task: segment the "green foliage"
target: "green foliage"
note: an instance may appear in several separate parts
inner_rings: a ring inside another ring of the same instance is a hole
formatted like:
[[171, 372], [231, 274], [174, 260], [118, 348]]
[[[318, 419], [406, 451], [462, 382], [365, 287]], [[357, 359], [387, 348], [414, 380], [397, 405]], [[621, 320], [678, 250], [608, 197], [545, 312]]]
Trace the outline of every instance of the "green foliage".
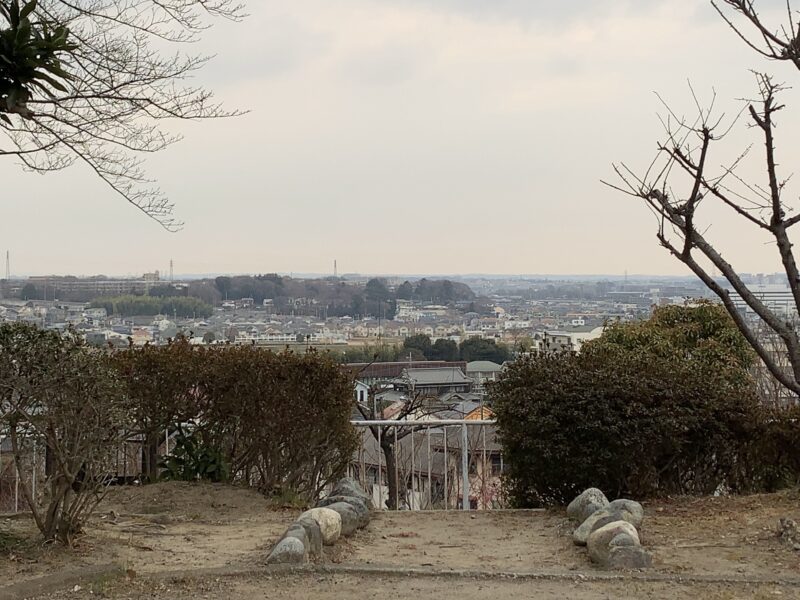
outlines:
[[23, 116], [30, 116], [26, 104], [37, 90], [50, 98], [54, 96], [53, 91], [67, 92], [66, 82], [72, 78], [63, 68], [59, 56], [76, 48], [68, 39], [69, 35], [67, 28], [44, 21], [32, 20], [37, 5], [36, 0], [31, 0], [20, 8], [18, 0], [11, 0], [8, 4], [0, 1], [0, 17], [5, 19], [7, 27], [0, 29], [0, 119], [11, 125], [10, 119], [1, 112], [17, 113]]
[[432, 347], [431, 339], [428, 335], [421, 334], [407, 337], [403, 343], [403, 349], [407, 351], [415, 349], [417, 350], [426, 358], [430, 356]]
[[680, 306], [674, 305], [655, 308], [650, 319], [632, 323], [613, 323], [608, 326], [601, 337], [584, 345], [583, 352], [615, 347], [632, 352], [644, 352], [663, 358], [685, 359], [705, 364], [727, 364], [732, 361], [734, 368], [748, 368], [753, 364], [755, 354], [722, 305], [705, 300], [694, 306]]
[[109, 315], [132, 316], [153, 316], [161, 314], [170, 316], [187, 317], [209, 317], [213, 312], [213, 307], [196, 298], [190, 297], [159, 297], [126, 295], [114, 297], [100, 298], [92, 300], [91, 307], [105, 308]]
[[477, 338], [471, 338], [463, 341], [458, 346], [454, 341], [441, 338], [432, 343], [430, 336], [423, 334], [418, 334], [404, 339], [403, 348], [405, 356], [410, 352], [415, 353], [415, 359], [423, 360], [466, 361], [484, 360], [491, 361], [501, 364], [511, 358], [511, 352], [505, 344], [498, 344], [493, 340]]
[[501, 364], [511, 359], [511, 353], [506, 345], [496, 343], [495, 340], [478, 338], [470, 338], [462, 342], [459, 349], [461, 360], [466, 362], [477, 361], [490, 361]]
[[[728, 319], [713, 306], [703, 305], [697, 308], [675, 307], [657, 310], [649, 322], [614, 326], [597, 341], [586, 344], [579, 355], [570, 353], [533, 356], [513, 363], [490, 389], [508, 469], [506, 483], [513, 502], [519, 506], [536, 506], [567, 502], [585, 487], [598, 486], [611, 496], [629, 495], [639, 498], [671, 494], [708, 494], [720, 489], [743, 491], [766, 489], [778, 479], [765, 459], [767, 431], [777, 426], [761, 405], [747, 372], [750, 356]], [[799, 429], [790, 427], [793, 433], [777, 445], [786, 450], [790, 439]], [[796, 474], [798, 464], [787, 468]]]
[[430, 348], [429, 356], [431, 360], [453, 361], [459, 361], [459, 347], [455, 341], [446, 339], [437, 339]]
[[179, 426], [173, 439], [174, 446], [169, 455], [160, 462], [161, 472], [160, 479], [186, 481], [205, 480], [213, 482], [220, 482], [227, 481], [230, 475], [229, 468], [220, 451], [201, 443], [197, 436], [193, 433], [187, 433], [183, 428]]
[[30, 300], [41, 299], [42, 295], [36, 286], [30, 283], [26, 283], [22, 288], [20, 292], [21, 299], [26, 300]]

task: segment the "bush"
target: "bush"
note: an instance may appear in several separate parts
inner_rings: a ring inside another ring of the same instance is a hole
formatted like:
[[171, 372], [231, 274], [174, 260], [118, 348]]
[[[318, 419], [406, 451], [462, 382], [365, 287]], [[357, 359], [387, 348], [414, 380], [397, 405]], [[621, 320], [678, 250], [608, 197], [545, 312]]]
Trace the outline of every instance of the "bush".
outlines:
[[30, 462], [38, 450], [45, 453], [47, 478], [35, 493], [29, 478], [21, 477], [19, 481], [20, 492], [31, 511], [35, 522], [45, 539], [70, 544], [104, 494], [106, 477], [111, 471], [112, 458], [129, 427], [122, 386], [104, 354], [85, 347], [79, 337], [71, 332], [64, 335], [22, 323], [0, 325], [0, 407], [2, 434], [10, 439], [13, 456], [18, 473], [31, 473]]
[[[350, 421], [353, 399], [353, 385], [350, 376], [328, 356], [312, 352], [300, 355], [288, 351], [280, 353], [257, 347], [192, 347], [185, 339], [179, 338], [167, 345], [132, 348], [115, 353], [114, 360], [127, 387], [139, 433], [145, 438], [143, 466], [152, 480], [158, 475], [155, 456], [166, 429], [175, 429], [175, 423], [191, 425], [191, 447], [163, 463], [169, 477], [194, 478], [213, 455], [229, 470], [231, 480], [253, 486], [267, 494], [292, 494], [312, 501], [326, 484], [343, 473], [356, 447], [356, 436]], [[205, 454], [201, 459], [190, 455], [201, 448]]]
[[600, 339], [586, 344], [580, 354], [548, 354], [530, 357], [513, 364], [491, 388], [507, 470], [505, 482], [512, 502], [520, 507], [565, 503], [586, 487], [599, 487], [611, 497], [628, 495], [639, 498], [671, 494], [709, 494], [719, 490], [743, 492], [772, 488], [791, 480], [799, 471], [794, 449], [800, 438], [798, 423], [784, 413], [770, 413], [761, 405], [747, 371], [753, 355], [721, 307], [704, 303], [697, 308], [671, 307], [656, 310], [649, 322], [612, 326]]
[[199, 442], [198, 437], [194, 432], [186, 432], [183, 427], [179, 425], [173, 440], [174, 446], [169, 455], [164, 458], [158, 465], [162, 468], [161, 479], [187, 481], [205, 480], [217, 483], [225, 481], [229, 478], [229, 467], [218, 449], [210, 447]]
[[197, 431], [204, 443], [221, 450], [235, 479], [245, 482], [269, 495], [292, 495], [312, 501], [326, 485], [343, 474], [357, 446], [357, 437], [350, 421], [353, 402], [353, 383], [351, 377], [329, 356], [311, 352], [301, 355], [290, 352], [275, 353], [265, 349], [244, 346], [212, 350], [212, 366], [201, 384], [206, 401], [206, 407], [197, 424]]
[[506, 483], [514, 505], [535, 506], [565, 503], [586, 487], [599, 487], [612, 497], [630, 495], [637, 498], [668, 494], [709, 494], [723, 484], [735, 488], [743, 487], [742, 482], [729, 479], [729, 475], [744, 457], [755, 428], [762, 419], [762, 410], [755, 395], [744, 389], [734, 389], [726, 382], [697, 371], [682, 361], [652, 361], [647, 357], [632, 357], [622, 353], [607, 352], [594, 355], [557, 354], [529, 358], [511, 365], [492, 390], [507, 470]]

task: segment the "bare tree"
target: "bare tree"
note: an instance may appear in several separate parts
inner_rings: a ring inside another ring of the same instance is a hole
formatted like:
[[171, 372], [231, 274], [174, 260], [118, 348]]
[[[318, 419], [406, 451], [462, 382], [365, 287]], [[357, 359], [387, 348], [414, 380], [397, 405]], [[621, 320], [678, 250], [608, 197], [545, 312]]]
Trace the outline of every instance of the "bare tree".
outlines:
[[[747, 101], [738, 116], [727, 120], [715, 110], [714, 99], [704, 108], [690, 85], [697, 113], [693, 119], [681, 118], [664, 102], [666, 113], [660, 117], [666, 134], [658, 144], [657, 155], [645, 172], [637, 174], [624, 163], [613, 165], [620, 182], [607, 185], [643, 201], [657, 218], [657, 238], [662, 246], [687, 267], [721, 300], [738, 327], [775, 379], [795, 394], [800, 394], [800, 338], [790, 315], [781, 314], [745, 283], [733, 265], [725, 259], [701, 221], [702, 209], [710, 203], [718, 203], [752, 226], [754, 231], [774, 244], [786, 276], [793, 300], [793, 313], [800, 309], [800, 273], [789, 232], [800, 220], [800, 214], [793, 214], [786, 187], [789, 178], [780, 174], [776, 154], [776, 114], [785, 107], [777, 99], [783, 87], [766, 74], [756, 73], [758, 97]], [[751, 0], [725, 0], [711, 4], [746, 44], [762, 55], [774, 60], [789, 61], [800, 70], [800, 37], [792, 19], [798, 16], [787, 1], [788, 25], [774, 32], [762, 21]], [[746, 148], [732, 161], [715, 170], [713, 151], [742, 119], [757, 132], [764, 144], [763, 164], [764, 182], [749, 181], [739, 175], [737, 170], [750, 153], [752, 146]], [[742, 28], [733, 20], [738, 14], [757, 32], [754, 40], [747, 36], [752, 30]], [[785, 352], [779, 355], [772, 346], [764, 341], [778, 338]], [[737, 305], [739, 297], [755, 317], [750, 319]], [[763, 324], [772, 335], [765, 337], [760, 329]], [[714, 269], [722, 276], [715, 278]], [[781, 361], [788, 360], [789, 369]]]
[[29, 463], [35, 465], [36, 450], [45, 454], [47, 478], [37, 490], [27, 477], [18, 478], [20, 491], [32, 514], [34, 521], [45, 539], [70, 544], [105, 493], [114, 453], [124, 439], [128, 424], [124, 392], [104, 353], [87, 349], [74, 331], [64, 335], [25, 324], [0, 325], [0, 434], [9, 439], [17, 473], [31, 472]]
[[[173, 217], [173, 205], [142, 169], [142, 156], [160, 151], [180, 138], [163, 130], [163, 121], [171, 119], [209, 119], [237, 114], [222, 109], [207, 89], [187, 84], [187, 80], [210, 59], [187, 52], [190, 42], [196, 41], [214, 16], [236, 20], [244, 16], [238, 0], [32, 0], [20, 7], [18, 0], [0, 0], [0, 48], [0, 134], [0, 155], [17, 157], [26, 169], [41, 173], [62, 169], [81, 161], [124, 199], [169, 230], [180, 229], [181, 223]], [[177, 50], [173, 55], [165, 50], [172, 46]]]
[[[384, 428], [370, 425], [369, 429], [378, 444], [383, 455], [387, 473], [387, 485], [388, 489], [387, 508], [392, 509], [398, 509], [400, 484], [399, 469], [397, 454], [400, 442], [413, 432], [423, 429], [424, 425], [413, 425], [411, 421], [407, 427], [395, 427], [391, 434]], [[357, 409], [363, 418], [370, 421], [379, 420], [384, 420], [384, 410], [379, 407], [379, 400], [376, 395], [381, 391], [379, 385], [371, 385], [369, 389], [365, 403], [356, 402]], [[408, 399], [392, 418], [392, 420], [403, 420], [424, 410], [430, 398], [422, 393], [416, 393], [412, 392]], [[381, 485], [379, 472], [379, 485]]]

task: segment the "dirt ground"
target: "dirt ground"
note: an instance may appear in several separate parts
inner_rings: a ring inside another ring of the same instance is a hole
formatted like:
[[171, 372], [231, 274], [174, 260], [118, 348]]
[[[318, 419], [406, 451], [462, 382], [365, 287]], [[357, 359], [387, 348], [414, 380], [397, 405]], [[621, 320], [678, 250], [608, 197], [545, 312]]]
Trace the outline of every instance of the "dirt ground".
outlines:
[[6, 539], [5, 548], [0, 548], [0, 581], [17, 581], [51, 573], [58, 569], [113, 563], [142, 574], [170, 570], [257, 564], [296, 516], [297, 510], [274, 510], [263, 496], [252, 490], [202, 483], [167, 482], [145, 486], [112, 488], [85, 528], [86, 534], [78, 540], [75, 549], [66, 550], [55, 545], [42, 547], [28, 541], [37, 537], [34, 525], [29, 519], [16, 518], [0, 521], [0, 540]]
[[510, 600], [514, 599], [559, 600], [661, 599], [668, 600], [740, 600], [749, 600], [800, 599], [800, 590], [774, 585], [722, 584], [698, 584], [690, 585], [629, 580], [604, 582], [573, 580], [490, 580], [475, 578], [427, 577], [422, 578], [342, 575], [312, 575], [308, 574], [236, 578], [189, 579], [161, 582], [132, 580], [65, 590], [46, 596], [47, 600], [86, 600], [98, 598], [166, 600], [212, 599], [217, 600], [307, 600], [372, 600], [376, 598], [434, 598], [438, 600]]
[[[546, 572], [590, 569], [584, 549], [575, 547], [570, 539], [573, 526], [560, 511], [490, 511], [465, 514], [456, 511], [445, 513], [378, 513], [366, 532], [355, 537], [353, 550], [347, 561], [354, 564], [422, 566], [516, 572]], [[654, 572], [681, 575], [704, 575], [779, 578], [787, 575], [800, 577], [800, 553], [781, 544], [774, 534], [779, 518], [787, 516], [800, 521], [800, 494], [793, 492], [730, 498], [684, 498], [645, 504], [645, 521], [640, 531], [642, 542], [654, 555]]]
[[[76, 589], [64, 579], [64, 588], [36, 598], [145, 598], [178, 600], [193, 598], [271, 598], [291, 600], [310, 597], [367, 599], [387, 595], [406, 597], [419, 593], [435, 595], [439, 600], [471, 600], [492, 595], [497, 600], [516, 598], [703, 598], [710, 600], [741, 598], [800, 598], [800, 553], [781, 544], [774, 533], [780, 516], [800, 520], [800, 495], [797, 491], [735, 498], [683, 498], [647, 503], [641, 541], [654, 554], [654, 567], [648, 572], [613, 581], [597, 580], [606, 574], [590, 565], [584, 549], [573, 546], [570, 535], [573, 528], [562, 511], [411, 512], [377, 513], [368, 528], [328, 551], [322, 562], [335, 569], [356, 569], [349, 572], [270, 575], [263, 564], [269, 549], [297, 514], [298, 510], [276, 510], [256, 492], [219, 485], [167, 483], [114, 490], [87, 527], [87, 534], [74, 550], [9, 543], [16, 536], [32, 535], [31, 524], [21, 519], [0, 521], [0, 581], [12, 583], [79, 567], [115, 563], [128, 573], [120, 579], [95, 578]], [[381, 567], [479, 571], [495, 578], [416, 575], [407, 578], [363, 571]], [[514, 581], [496, 576], [500, 573], [545, 576]], [[213, 575], [187, 572], [210, 567], [223, 569]]]

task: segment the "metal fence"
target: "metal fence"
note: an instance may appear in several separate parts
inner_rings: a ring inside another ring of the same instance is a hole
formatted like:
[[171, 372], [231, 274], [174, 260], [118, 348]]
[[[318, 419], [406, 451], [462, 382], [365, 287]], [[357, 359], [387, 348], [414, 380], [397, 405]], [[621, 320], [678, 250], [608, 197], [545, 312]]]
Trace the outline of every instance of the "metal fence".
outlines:
[[[381, 420], [357, 420], [352, 422], [359, 432], [360, 446], [353, 458], [349, 470], [350, 476], [356, 478], [372, 497], [373, 504], [381, 509], [398, 510], [487, 510], [505, 507], [500, 480], [504, 467], [501, 449], [496, 440], [495, 422], [489, 420], [424, 419], [411, 421]], [[389, 485], [395, 480], [398, 485]]]

